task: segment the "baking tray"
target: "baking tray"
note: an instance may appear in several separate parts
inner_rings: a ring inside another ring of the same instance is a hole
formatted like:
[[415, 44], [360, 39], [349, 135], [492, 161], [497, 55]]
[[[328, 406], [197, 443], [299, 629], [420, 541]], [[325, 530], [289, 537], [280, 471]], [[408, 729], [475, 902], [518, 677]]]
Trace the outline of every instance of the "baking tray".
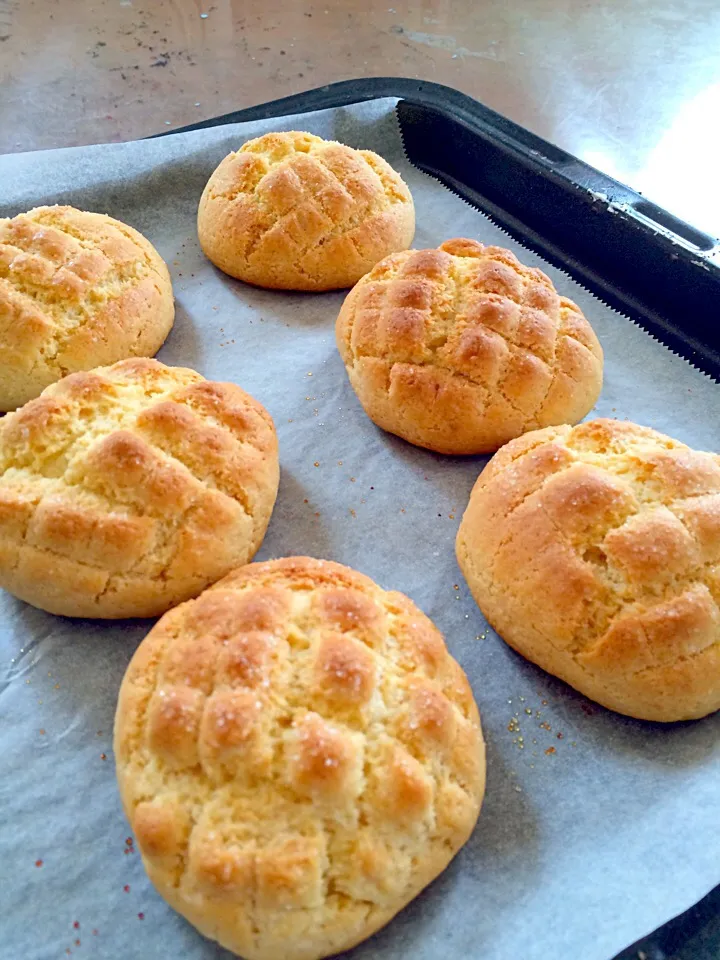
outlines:
[[[434, 87], [424, 103], [425, 83], [379, 81], [341, 85], [222, 118], [179, 137], [0, 158], [0, 185], [8, 188], [7, 214], [40, 203], [66, 202], [111, 213], [145, 231], [170, 264], [177, 296], [178, 322], [160, 357], [167, 362], [193, 365], [213, 379], [238, 379], [272, 410], [286, 455], [283, 485], [262, 555], [309, 553], [345, 561], [418, 600], [447, 634], [453, 651], [482, 689], [485, 729], [494, 770], [479, 828], [455, 863], [376, 940], [357, 949], [358, 956], [394, 958], [485, 955], [555, 960], [559, 955], [606, 960], [623, 945], [697, 901], [717, 878], [713, 817], [717, 807], [717, 762], [703, 762], [716, 749], [719, 715], [653, 735], [641, 724], [606, 713], [512, 654], [504, 644], [485, 636], [482, 617], [459, 578], [451, 551], [458, 512], [482, 464], [479, 458], [439, 458], [372, 429], [350, 391], [330, 331], [343, 294], [286, 295], [242, 287], [212, 270], [198, 249], [195, 226], [197, 197], [218, 161], [242, 139], [273, 129], [302, 128], [386, 153], [412, 185], [420, 216], [416, 245], [434, 246], [453, 232], [515, 247], [522, 258], [547, 270], [562, 291], [583, 306], [606, 346], [606, 383], [597, 412], [629, 414], [706, 450], [715, 447], [720, 413], [716, 384], [586, 291], [590, 288], [714, 375], [713, 344], [687, 333], [678, 310], [671, 320], [645, 303], [646, 292], [619, 286], [611, 270], [591, 269], [552, 233], [582, 186], [560, 193], [545, 224], [529, 223], [549, 173], [535, 162], [553, 149], [487, 113], [459, 94]], [[46, 960], [63, 954], [66, 925], [72, 932], [68, 950], [110, 959], [161, 956], [171, 941], [183, 957], [217, 955], [151, 893], [137, 858], [129, 850], [106, 745], [117, 688], [133, 646], [148, 625], [62, 621], [3, 596], [0, 600], [0, 643], [12, 658], [2, 702], [5, 767], [0, 793], [10, 827], [1, 833], [0, 890], [7, 894], [1, 957]], [[543, 703], [543, 723], [528, 719], [541, 744], [522, 755], [508, 723], [509, 703]], [[599, 173], [588, 201], [611, 228], [615, 218], [630, 216]], [[664, 958], [679, 937], [672, 923], [659, 937], [620, 956]], [[718, 960], [717, 945], [698, 949], [712, 925], [707, 923], [674, 960]], [[560, 723], [566, 740], [553, 759], [533, 760], [556, 734]], [[689, 257], [715, 266], [715, 247]], [[623, 860], [626, 832], [641, 854]], [[442, 137], [450, 155], [441, 164], [433, 153]], [[515, 241], [477, 211], [479, 206], [522, 242]], [[592, 885], [579, 882], [585, 875], [585, 857], [593, 857]], [[486, 902], [476, 923], [467, 914], [468, 904]], [[658, 254], [658, 276], [675, 268]], [[705, 899], [691, 914], [696, 918], [714, 907]], [[585, 844], [584, 825], [594, 820], [593, 842]], [[530, 170], [539, 178], [534, 192], [525, 190]], [[128, 933], [127, 922], [142, 924], [141, 938]], [[263, 361], [272, 338], [273, 364]], [[707, 316], [706, 308], [695, 304], [693, 316]]]
[[[304, 113], [388, 97], [398, 98], [397, 113], [407, 157], [412, 164], [434, 176], [520, 241], [572, 276], [610, 306], [629, 317], [679, 355], [720, 383], [720, 326], [717, 321], [720, 298], [720, 241], [675, 217], [640, 194], [455, 89], [438, 84], [405, 78], [378, 77], [338, 82], [158, 134], [162, 136], [226, 124]], [[720, 885], [694, 907], [619, 954], [614, 960], [714, 960], [720, 956]]]

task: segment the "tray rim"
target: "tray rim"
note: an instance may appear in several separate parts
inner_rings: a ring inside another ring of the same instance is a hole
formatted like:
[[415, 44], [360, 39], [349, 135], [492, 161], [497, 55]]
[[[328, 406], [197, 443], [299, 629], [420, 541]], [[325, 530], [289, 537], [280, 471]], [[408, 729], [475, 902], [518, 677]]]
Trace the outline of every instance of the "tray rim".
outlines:
[[650, 201], [637, 191], [487, 106], [481, 101], [455, 88], [434, 82], [404, 77], [379, 76], [338, 81], [178, 127], [160, 131], [145, 138], [151, 139], [233, 123], [249, 122], [300, 113], [310, 113], [383, 98], [405, 100], [446, 113], [474, 128], [492, 132], [494, 136], [513, 146], [520, 144], [530, 152], [534, 151], [540, 160], [552, 162], [555, 171], [572, 168], [573, 172], [583, 171], [595, 184], [607, 186], [607, 199], [616, 203], [638, 202], [644, 209], [652, 207], [689, 231], [704, 237], [714, 245], [698, 255], [711, 261], [720, 256], [720, 235], [714, 236], [682, 219], [661, 206]]
[[[720, 294], [720, 241], [684, 222], [630, 188], [506, 118], [469, 95], [435, 82], [399, 77], [373, 77], [332, 83], [155, 134], [150, 139], [223, 125], [318, 111], [384, 98], [395, 99], [406, 153], [411, 164], [438, 179], [513, 237], [574, 278], [601, 301], [630, 320], [710, 378], [720, 383], [720, 332], [712, 321]], [[418, 156], [423, 145], [411, 145], [414, 112], [436, 117], [436, 122], [452, 125], [455, 136], [476, 139], [484, 166], [461, 168], [459, 175], [443, 167], [448, 151], [439, 157]], [[626, 271], [636, 249], [642, 252], [648, 283], [638, 282]], [[558, 236], [557, 204], [567, 204], [565, 223], [573, 223], [577, 237]], [[538, 187], [555, 191], [553, 205], [537, 201]], [[504, 182], [499, 196], [491, 196], [493, 188], [498, 193], [498, 169]], [[524, 187], [516, 193], [517, 177], [526, 178]], [[617, 248], [608, 254], [608, 241]]]

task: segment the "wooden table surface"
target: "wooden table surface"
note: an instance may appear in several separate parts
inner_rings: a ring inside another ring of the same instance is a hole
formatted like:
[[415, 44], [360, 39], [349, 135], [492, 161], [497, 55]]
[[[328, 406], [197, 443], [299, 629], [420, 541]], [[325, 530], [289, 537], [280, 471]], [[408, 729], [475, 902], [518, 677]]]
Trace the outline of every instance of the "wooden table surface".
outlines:
[[720, 191], [714, 188], [717, 165], [715, 141], [720, 113], [720, 0], [513, 0], [381, 0], [77, 0], [0, 0], [0, 153], [136, 138], [342, 79], [378, 75], [395, 75], [427, 79], [460, 88], [544, 137], [624, 181], [703, 229], [720, 235]]

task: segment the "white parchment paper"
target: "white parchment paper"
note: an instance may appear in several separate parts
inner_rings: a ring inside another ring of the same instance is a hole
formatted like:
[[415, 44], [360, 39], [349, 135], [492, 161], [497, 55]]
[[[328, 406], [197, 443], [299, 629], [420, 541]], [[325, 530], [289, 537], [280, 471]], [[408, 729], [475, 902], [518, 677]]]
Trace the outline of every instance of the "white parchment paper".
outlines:
[[[278, 503], [259, 559], [302, 553], [341, 561], [412, 597], [439, 626], [473, 684], [488, 743], [488, 791], [477, 830], [450, 869], [384, 930], [352, 953], [368, 960], [475, 958], [485, 960], [604, 960], [692, 904], [720, 880], [720, 716], [667, 727], [628, 720], [599, 708], [515, 655], [491, 632], [469, 595], [454, 559], [454, 536], [470, 490], [486, 460], [442, 457], [417, 449], [376, 429], [363, 413], [349, 386], [334, 343], [334, 322], [344, 294], [302, 295], [256, 290], [223, 276], [203, 258], [196, 239], [195, 214], [202, 187], [218, 162], [246, 139], [268, 130], [298, 128], [380, 152], [403, 173], [415, 197], [418, 223], [415, 247], [432, 246], [458, 234], [512, 247], [521, 258], [546, 270], [562, 293], [577, 301], [596, 329], [606, 354], [606, 382], [596, 413], [636, 419], [704, 450], [720, 447], [720, 387], [528, 250], [522, 249], [482, 215], [405, 161], [392, 101], [244, 125], [227, 126], [149, 141], [0, 157], [0, 216], [45, 203], [66, 203], [111, 214], [135, 226], [151, 238], [171, 267], [178, 318], [160, 360], [196, 368], [208, 378], [234, 380], [261, 400], [274, 416], [280, 437], [282, 477]], [[2, 594], [0, 598], [0, 956], [9, 960], [48, 960], [69, 955], [116, 960], [227, 958], [170, 910], [146, 880], [116, 794], [110, 730], [119, 682], [148, 622], [101, 623], [54, 618]]]

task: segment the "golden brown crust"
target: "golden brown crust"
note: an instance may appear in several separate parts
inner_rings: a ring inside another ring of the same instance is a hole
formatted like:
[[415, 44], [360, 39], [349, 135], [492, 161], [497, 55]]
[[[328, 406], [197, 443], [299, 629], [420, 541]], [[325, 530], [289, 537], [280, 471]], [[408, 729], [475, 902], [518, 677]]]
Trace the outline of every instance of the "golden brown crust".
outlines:
[[457, 557], [474, 597], [492, 625], [508, 644], [536, 663], [610, 709], [646, 720], [671, 721], [702, 717], [720, 707], [720, 456], [696, 451], [653, 430], [627, 422], [599, 419], [575, 427], [561, 426], [525, 435], [503, 447], [477, 480], [457, 536]]
[[174, 305], [170, 278], [166, 265], [150, 242], [133, 228], [106, 215], [82, 211], [65, 205], [34, 208], [11, 219], [0, 219], [0, 411], [13, 410], [39, 395], [45, 387], [68, 374], [109, 364], [133, 356], [152, 356], [158, 351], [173, 325]]
[[336, 326], [337, 344], [353, 387], [368, 415], [377, 425], [417, 445], [448, 454], [471, 454], [491, 451], [524, 432], [549, 425], [580, 420], [594, 405], [602, 385], [602, 350], [589, 323], [574, 303], [558, 295], [549, 278], [537, 269], [524, 267], [510, 251], [465, 239], [453, 239], [434, 250], [405, 251], [386, 258], [357, 284], [344, 301]]
[[478, 714], [467, 680], [434, 625], [404, 595], [385, 592], [367, 577], [339, 564], [298, 557], [245, 566], [161, 619], [138, 648], [121, 686], [115, 725], [115, 751], [120, 792], [148, 873], [161, 894], [203, 933], [249, 960], [313, 960], [349, 948], [381, 927], [441, 871], [468, 838], [477, 818], [484, 791], [485, 758]]
[[276, 497], [279, 476], [277, 440], [271, 417], [260, 404], [234, 384], [210, 383], [190, 369], [167, 367], [151, 359], [132, 359], [92, 371], [74, 374], [47, 388], [42, 395], [0, 421], [0, 585], [22, 599], [49, 612], [71, 616], [114, 618], [158, 615], [251, 558], [262, 541]]
[[206, 185], [199, 205], [198, 230], [201, 247], [210, 260], [227, 274], [261, 287], [317, 291], [351, 286], [380, 260], [394, 251], [406, 249], [412, 241], [415, 225], [413, 200], [403, 180], [386, 161], [371, 151], [358, 150], [302, 132], [270, 133], [248, 142], [223, 160]]

